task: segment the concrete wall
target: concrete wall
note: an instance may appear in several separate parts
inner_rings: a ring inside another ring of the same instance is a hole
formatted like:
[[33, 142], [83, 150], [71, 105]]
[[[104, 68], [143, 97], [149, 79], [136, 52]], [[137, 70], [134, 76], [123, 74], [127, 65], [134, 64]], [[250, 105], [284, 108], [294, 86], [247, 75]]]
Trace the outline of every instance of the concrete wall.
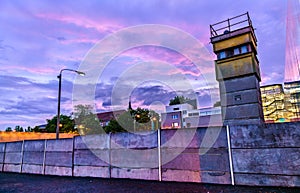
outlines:
[[[163, 130], [161, 135], [162, 137], [162, 162], [166, 164], [162, 164], [162, 179], [165, 181], [176, 181], [199, 182], [203, 182], [227, 184], [230, 184], [229, 173], [227, 147], [225, 130], [220, 127], [212, 127], [208, 129], [206, 128], [179, 130]], [[216, 142], [212, 140], [216, 135]]]
[[[157, 132], [145, 132], [136, 134], [128, 133], [119, 133], [108, 135], [77, 136], [72, 139], [48, 140], [38, 140], [15, 142], [0, 143], [0, 171], [5, 172], [31, 173], [49, 175], [78, 176], [86, 176], [108, 178], [124, 178], [154, 180], [225, 184], [231, 184], [226, 127], [209, 127], [211, 128], [161, 130], [160, 149], [158, 147], [158, 139]], [[289, 186], [300, 186], [300, 123], [286, 123], [284, 124], [270, 124], [263, 126], [250, 125], [246, 126], [232, 126], [230, 130], [234, 177], [235, 184], [242, 185]], [[161, 156], [159, 160], [159, 151]]]
[[38, 141], [34, 140], [32, 141], [24, 141], [23, 157], [22, 168], [22, 173], [29, 173], [38, 174], [42, 174], [44, 173], [45, 165], [44, 166], [45, 160], [45, 146], [47, 141], [38, 140], [40, 141]]
[[269, 124], [265, 126], [257, 126], [253, 125], [247, 126], [236, 126], [231, 129], [231, 135], [232, 151], [234, 167], [235, 180], [237, 184], [248, 185], [296, 186], [300, 186], [300, 123], [283, 123], [281, 124]]
[[51, 175], [72, 176], [73, 174], [73, 144], [73, 139], [67, 139], [55, 140], [51, 139], [46, 141], [45, 156], [45, 168], [44, 174], [49, 175]]
[[5, 157], [5, 153], [6, 143], [0, 143], [0, 171], [3, 171], [4, 161]]
[[6, 143], [5, 152], [4, 162], [3, 171], [17, 172], [21, 172], [22, 170], [22, 166], [23, 150], [22, 152], [23, 146], [23, 142], [9, 142], [11, 143]]
[[110, 174], [109, 155], [109, 135], [94, 135], [90, 136], [74, 137], [74, 165], [73, 172], [74, 176], [85, 176], [96, 177], [109, 178]]
[[125, 133], [120, 133], [112, 135], [111, 142], [111, 166], [112, 164], [111, 173], [111, 178], [124, 178], [139, 179], [154, 180], [158, 180], [158, 165], [157, 136], [157, 132], [144, 132], [139, 134]]

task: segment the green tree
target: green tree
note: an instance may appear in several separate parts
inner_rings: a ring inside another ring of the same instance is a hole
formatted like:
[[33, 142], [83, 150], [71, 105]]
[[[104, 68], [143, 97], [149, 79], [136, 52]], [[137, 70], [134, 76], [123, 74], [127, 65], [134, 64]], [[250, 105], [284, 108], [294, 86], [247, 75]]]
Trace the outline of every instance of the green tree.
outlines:
[[11, 127], [7, 127], [5, 131], [8, 132], [12, 132], [12, 128]]
[[33, 127], [32, 129], [29, 125], [26, 130], [25, 128], [25, 132], [32, 132], [33, 131]]
[[[156, 123], [160, 122], [159, 121], [159, 114], [152, 110], [147, 109], [138, 107], [133, 113], [134, 116], [136, 121], [135, 125], [136, 131], [142, 131], [151, 130], [153, 126], [157, 129], [158, 125]], [[156, 125], [153, 125], [154, 124]]]
[[15, 127], [15, 131], [18, 132], [24, 132], [23, 127], [22, 127], [18, 125], [16, 126]]
[[[113, 119], [109, 121], [108, 125], [104, 127], [105, 132], [107, 133], [112, 132], [112, 133], [121, 132], [127, 132], [126, 127], [124, 125], [122, 126], [123, 121], [122, 124], [120, 120], [121, 126], [119, 123], [116, 119]], [[121, 114], [120, 116], [122, 116]], [[128, 121], [127, 123], [129, 123]]]
[[76, 125], [77, 128], [80, 134], [84, 135], [87, 134], [95, 134], [102, 133], [104, 132], [100, 125], [100, 123], [96, 114], [92, 113], [92, 106], [88, 105], [76, 105], [74, 108], [74, 118]]
[[130, 111], [127, 111], [122, 114], [116, 119], [111, 120], [108, 125], [104, 128], [107, 133], [111, 132], [115, 133], [116, 132], [123, 132], [127, 131], [131, 132], [136, 131], [143, 131], [150, 130], [154, 127], [156, 130], [159, 126], [159, 114], [154, 111], [138, 107], [136, 110], [131, 109]]
[[[74, 127], [75, 125], [74, 120], [70, 117], [72, 116], [60, 115], [60, 132], [63, 133], [76, 133], [77, 131], [75, 127]], [[46, 131], [49, 133], [54, 133], [56, 132], [57, 120], [57, 116], [55, 116], [51, 119], [47, 119]], [[36, 128], [34, 128], [34, 131], [38, 129]]]
[[216, 101], [213, 106], [214, 107], [220, 107], [221, 105], [221, 101]]
[[34, 132], [40, 132], [40, 128], [37, 126], [36, 126], [31, 130]]
[[170, 100], [169, 105], [173, 105], [186, 103], [186, 102], [191, 100], [192, 99], [182, 96], [175, 96], [174, 98]]

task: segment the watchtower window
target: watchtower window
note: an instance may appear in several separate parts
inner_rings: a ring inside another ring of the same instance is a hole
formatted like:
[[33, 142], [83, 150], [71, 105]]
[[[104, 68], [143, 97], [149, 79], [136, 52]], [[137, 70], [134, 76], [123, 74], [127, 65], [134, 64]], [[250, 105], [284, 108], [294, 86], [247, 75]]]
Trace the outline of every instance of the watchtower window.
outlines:
[[249, 52], [248, 46], [245, 45], [241, 47], [241, 52], [242, 54], [245, 53]]
[[218, 59], [222, 59], [226, 58], [226, 56], [225, 51], [221, 51], [223, 52], [218, 53]]
[[247, 53], [252, 51], [251, 47], [248, 43], [247, 45], [243, 45], [238, 47], [232, 48], [230, 48], [226, 50], [221, 51], [218, 53], [217, 54], [217, 59], [223, 59], [228, 58], [233, 56], [242, 54]]

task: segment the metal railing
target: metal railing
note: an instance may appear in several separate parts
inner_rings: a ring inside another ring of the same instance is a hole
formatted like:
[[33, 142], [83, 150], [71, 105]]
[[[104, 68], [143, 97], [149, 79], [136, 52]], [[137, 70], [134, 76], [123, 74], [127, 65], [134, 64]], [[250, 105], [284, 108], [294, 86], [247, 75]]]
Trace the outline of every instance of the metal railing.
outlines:
[[[252, 26], [252, 22], [249, 16], [249, 14], [247, 11], [246, 13], [236, 16], [220, 22], [210, 25], [210, 29], [211, 37], [213, 37], [224, 34], [224, 33], [228, 32], [245, 27]], [[222, 33], [219, 32], [222, 31]]]

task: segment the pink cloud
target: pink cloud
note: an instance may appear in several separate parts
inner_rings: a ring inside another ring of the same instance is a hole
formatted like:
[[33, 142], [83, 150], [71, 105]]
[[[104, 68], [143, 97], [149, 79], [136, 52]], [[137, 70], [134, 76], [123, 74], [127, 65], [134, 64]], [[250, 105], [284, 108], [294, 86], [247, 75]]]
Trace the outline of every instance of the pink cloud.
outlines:
[[[214, 66], [207, 65], [207, 63], [203, 63], [200, 70], [192, 61], [189, 60], [189, 59], [177, 52], [166, 48], [153, 46], [141, 46], [143, 47], [138, 47], [127, 51], [122, 53], [119, 57], [125, 56], [134, 58], [134, 60], [130, 62], [134, 63], [138, 61], [140, 62], [143, 61], [154, 61], [156, 60], [165, 62], [170, 64], [177, 68], [172, 71], [168, 72], [162, 72], [167, 74], [170, 75], [179, 73], [187, 75], [198, 76], [204, 73], [210, 73], [214, 72]], [[212, 58], [211, 57], [210, 60], [212, 64], [213, 62]], [[205, 61], [208, 57], [204, 57]]]
[[73, 24], [80, 27], [89, 29], [87, 28], [95, 29], [99, 32], [103, 33], [112, 32], [119, 29], [123, 27], [124, 26], [120, 24], [115, 21], [116, 20], [103, 19], [95, 21], [86, 17], [82, 15], [75, 15], [77, 14], [69, 15], [63, 15], [52, 13], [37, 13], [35, 16], [41, 19], [46, 20], [53, 20], [58, 21], [64, 23]]
[[16, 71], [26, 71], [35, 74], [48, 74], [55, 73], [57, 72], [55, 68], [50, 68], [52, 67], [42, 65], [39, 67], [35, 67], [20, 65], [11, 65], [9, 66], [0, 66], [0, 70], [6, 71], [7, 72], [14, 73]]

